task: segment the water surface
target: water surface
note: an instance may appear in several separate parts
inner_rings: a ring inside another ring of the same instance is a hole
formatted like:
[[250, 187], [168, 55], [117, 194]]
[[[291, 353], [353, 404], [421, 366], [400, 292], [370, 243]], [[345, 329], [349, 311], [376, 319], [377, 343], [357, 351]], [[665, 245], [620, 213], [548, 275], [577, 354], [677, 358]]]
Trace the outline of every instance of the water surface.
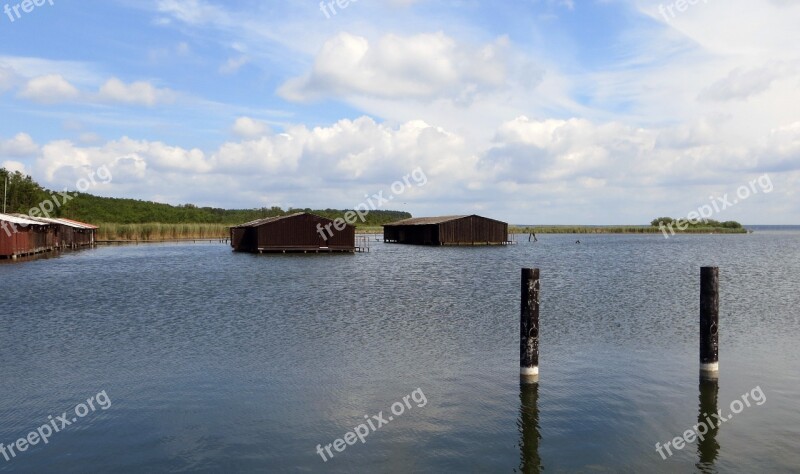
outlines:
[[[425, 472], [602, 471], [649, 472], [798, 470], [800, 466], [799, 356], [800, 232], [766, 231], [748, 235], [690, 235], [665, 239], [660, 235], [580, 235], [541, 235], [538, 243], [486, 248], [430, 248], [375, 243], [369, 255], [235, 255], [225, 245], [177, 244], [98, 248], [44, 260], [0, 265], [0, 359], [2, 366], [0, 441], [8, 445], [104, 389], [113, 405], [90, 414], [8, 462], [0, 456], [0, 472]], [[541, 378], [537, 387], [519, 387], [518, 371], [519, 268], [539, 267], [542, 273]], [[698, 381], [699, 267], [721, 266], [721, 377], [715, 386]], [[654, 448], [695, 426], [702, 411], [724, 409], [758, 386], [767, 400], [736, 415], [703, 442], [690, 444], [664, 461]], [[332, 443], [369, 417], [384, 411], [419, 387], [428, 403], [416, 405], [325, 463], [315, 447]]]

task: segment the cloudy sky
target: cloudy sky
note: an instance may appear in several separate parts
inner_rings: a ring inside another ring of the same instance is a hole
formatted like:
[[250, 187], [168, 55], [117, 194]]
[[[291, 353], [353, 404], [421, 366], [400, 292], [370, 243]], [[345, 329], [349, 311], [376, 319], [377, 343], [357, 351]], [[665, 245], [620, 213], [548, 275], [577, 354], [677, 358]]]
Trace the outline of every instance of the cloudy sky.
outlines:
[[800, 224], [800, 7], [792, 0], [698, 0], [695, 5], [642, 0], [364, 0], [321, 4], [315, 0], [47, 0], [27, 11], [15, 0], [0, 15], [0, 166], [26, 172], [47, 187], [75, 189], [77, 180], [106, 165], [114, 179], [88, 191], [99, 195], [232, 208], [274, 207], [351, 208], [375, 193], [391, 194], [391, 185], [419, 167], [428, 179], [424, 186], [411, 186], [384, 207], [424, 215], [478, 213], [520, 224], [641, 224], [661, 215], [681, 216], [726, 196], [730, 204], [713, 218], [756, 224]]

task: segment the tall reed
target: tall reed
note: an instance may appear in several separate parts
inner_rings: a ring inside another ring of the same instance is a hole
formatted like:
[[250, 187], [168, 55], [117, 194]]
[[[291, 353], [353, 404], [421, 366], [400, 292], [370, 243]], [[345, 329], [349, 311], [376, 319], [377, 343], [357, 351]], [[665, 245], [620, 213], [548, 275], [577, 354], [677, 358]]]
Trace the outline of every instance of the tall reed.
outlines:
[[197, 239], [219, 239], [229, 237], [229, 226], [222, 224], [190, 223], [174, 224], [152, 223], [128, 224], [107, 223], [99, 224], [97, 240], [124, 241], [151, 241]]

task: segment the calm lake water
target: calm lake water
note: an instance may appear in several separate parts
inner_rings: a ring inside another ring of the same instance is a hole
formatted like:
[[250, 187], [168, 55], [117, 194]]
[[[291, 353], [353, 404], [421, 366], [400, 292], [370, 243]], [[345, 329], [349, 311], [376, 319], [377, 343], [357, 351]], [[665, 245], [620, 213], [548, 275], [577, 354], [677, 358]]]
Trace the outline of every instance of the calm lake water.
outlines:
[[[110, 406], [90, 413], [7, 461], [0, 454], [0, 472], [538, 472], [603, 471], [607, 472], [800, 471], [800, 231], [766, 231], [748, 235], [677, 236], [666, 240], [660, 235], [580, 235], [542, 235], [539, 242], [499, 248], [429, 248], [374, 243], [371, 254], [268, 256], [234, 254], [221, 244], [175, 244], [97, 248], [49, 259], [0, 265], [0, 441], [7, 446], [64, 413], [75, 419], [75, 406], [105, 390]], [[521, 388], [518, 376], [519, 275], [521, 267], [542, 268], [540, 383]], [[721, 372], [718, 385], [698, 382], [699, 272], [703, 264], [721, 267]], [[663, 459], [654, 448], [684, 433], [717, 409], [730, 414], [730, 404], [758, 387], [767, 401], [747, 407], [704, 437]], [[399, 416], [325, 462], [315, 449], [333, 442], [380, 412], [385, 420], [404, 396], [408, 402]]]

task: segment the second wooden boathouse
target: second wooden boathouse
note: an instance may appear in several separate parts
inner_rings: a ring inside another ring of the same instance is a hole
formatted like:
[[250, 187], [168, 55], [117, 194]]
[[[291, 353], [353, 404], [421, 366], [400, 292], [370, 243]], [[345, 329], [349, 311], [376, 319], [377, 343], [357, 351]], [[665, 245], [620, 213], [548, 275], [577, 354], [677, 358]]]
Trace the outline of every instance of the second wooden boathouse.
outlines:
[[0, 214], [0, 258], [8, 258], [15, 259], [19, 257], [55, 250], [55, 231], [53, 225], [7, 214]]
[[340, 220], [335, 221], [321, 216], [305, 212], [301, 212], [290, 215], [266, 218], [231, 227], [231, 245], [234, 251], [257, 253], [297, 253], [348, 252], [353, 253], [359, 250], [355, 242], [355, 227]]
[[96, 241], [96, 235], [99, 228], [93, 225], [65, 218], [55, 218], [33, 217], [17, 214], [16, 217], [52, 225], [55, 234], [54, 239], [54, 244], [57, 249], [75, 249], [88, 246], [93, 246]]
[[511, 243], [508, 234], [508, 223], [475, 215], [458, 215], [453, 216], [411, 218], [384, 225], [384, 241], [388, 243], [396, 243], [422, 245], [503, 245]]

